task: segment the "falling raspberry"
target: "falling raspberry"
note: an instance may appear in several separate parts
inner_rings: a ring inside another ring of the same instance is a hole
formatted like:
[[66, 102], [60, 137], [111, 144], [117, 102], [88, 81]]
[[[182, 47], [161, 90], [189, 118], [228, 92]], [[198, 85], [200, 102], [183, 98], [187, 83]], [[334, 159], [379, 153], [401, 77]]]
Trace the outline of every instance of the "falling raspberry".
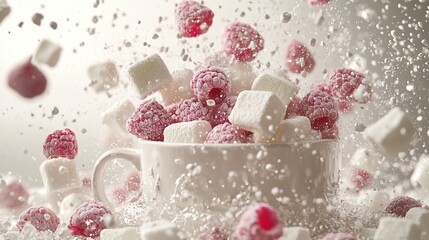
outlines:
[[206, 106], [196, 98], [190, 98], [192, 99], [188, 99], [181, 101], [181, 102], [176, 110], [174, 114], [179, 121], [184, 122], [188, 122], [196, 120], [202, 120], [209, 121], [210, 123], [211, 115], [211, 109], [207, 106]]
[[325, 235], [322, 240], [357, 240], [355, 239], [357, 238], [352, 235], [344, 233], [330, 233], [326, 235]]
[[235, 231], [235, 239], [241, 240], [256, 239], [273, 240], [277, 239], [281, 237], [283, 233], [282, 228], [282, 224], [275, 210], [270, 206], [266, 204], [259, 204], [249, 209], [243, 214], [237, 227]]
[[332, 95], [339, 99], [344, 100], [353, 100], [353, 95], [354, 91], [358, 88], [364, 79], [364, 75], [354, 70], [348, 69], [336, 69], [332, 74], [330, 78], [328, 86], [332, 93]]
[[116, 187], [111, 190], [111, 193], [113, 197], [113, 202], [118, 203], [122, 203], [126, 201], [127, 199], [127, 193], [126, 189], [125, 189], [121, 187]]
[[418, 207], [422, 207], [421, 203], [414, 199], [410, 197], [406, 196], [398, 196], [390, 201], [388, 205], [385, 210], [387, 214], [391, 214], [397, 217], [405, 217], [408, 211], [412, 208]]
[[132, 171], [127, 174], [125, 178], [124, 184], [127, 191], [139, 191], [140, 189], [140, 173], [137, 171]]
[[196, 37], [207, 32], [212, 24], [213, 20], [214, 14], [209, 8], [194, 1], [188, 0], [179, 3], [175, 11], [176, 20], [178, 25], [179, 30], [179, 34], [184, 37]]
[[235, 126], [230, 123], [225, 123], [218, 125], [212, 129], [212, 131], [208, 134], [206, 138], [205, 143], [250, 143], [252, 142], [252, 133], [248, 131], [242, 129]]
[[75, 134], [72, 130], [67, 128], [63, 130], [57, 130], [47, 136], [43, 146], [43, 153], [48, 159], [61, 157], [70, 159], [74, 159], [78, 152], [78, 146]]
[[15, 208], [19, 207], [23, 205], [27, 202], [29, 195], [25, 188], [24, 187], [20, 182], [16, 181], [13, 182], [5, 186], [0, 192], [0, 205], [10, 208]]
[[72, 231], [72, 236], [81, 236], [85, 237], [96, 238], [100, 236], [100, 232], [110, 226], [105, 226], [112, 224], [113, 218], [111, 211], [102, 205], [96, 202], [87, 202], [78, 207], [72, 216], [71, 216], [68, 228]]
[[309, 0], [309, 4], [313, 6], [318, 6], [327, 4], [331, 1], [329, 0]]
[[172, 124], [173, 120], [161, 104], [154, 100], [145, 100], [130, 117], [127, 122], [127, 127], [129, 132], [134, 135], [140, 138], [145, 140], [156, 141], [163, 141], [164, 137], [163, 132], [168, 125]]
[[286, 50], [285, 59], [285, 68], [289, 71], [296, 73], [301, 73], [305, 71], [309, 73], [310, 72], [312, 71], [315, 65], [315, 61], [310, 52], [304, 45], [304, 44], [296, 40], [292, 40], [289, 44]]
[[360, 190], [369, 186], [372, 180], [372, 174], [362, 169], [354, 168], [356, 169], [352, 169], [351, 174], [351, 179], [352, 183], [356, 186], [356, 188]]
[[229, 122], [228, 117], [230, 114], [232, 110], [235, 105], [237, 98], [237, 96], [233, 96], [226, 98], [220, 105], [215, 107], [212, 114], [212, 121], [210, 122], [212, 127], [228, 122]]
[[317, 90], [312, 90], [306, 95], [305, 95], [300, 104], [298, 114], [302, 116], [305, 116], [310, 119], [311, 125], [313, 130], [323, 131], [332, 128], [336, 122], [338, 118], [338, 109], [337, 104], [332, 96], [325, 92]]
[[224, 50], [227, 55], [233, 55], [238, 61], [245, 62], [252, 61], [256, 56], [264, 47], [264, 40], [260, 34], [254, 29], [250, 25], [238, 22], [236, 22], [231, 24], [226, 27], [223, 39], [223, 46]]
[[227, 234], [218, 228], [216, 228], [212, 230], [212, 231], [201, 234], [198, 239], [201, 240], [227, 240], [228, 238], [228, 234]]
[[55, 232], [60, 222], [60, 220], [54, 212], [48, 208], [41, 206], [37, 207], [33, 207], [28, 209], [20, 215], [17, 225], [18, 228], [21, 232], [27, 222], [35, 227], [39, 231], [45, 231], [49, 230]]
[[196, 96], [201, 102], [205, 102], [209, 100], [214, 100], [216, 104], [220, 104], [227, 96], [230, 92], [231, 88], [231, 82], [224, 72], [221, 69], [209, 66], [201, 69], [195, 74], [191, 82], [191, 88]]
[[31, 62], [31, 58], [23, 64], [19, 65], [10, 72], [8, 79], [8, 85], [22, 96], [26, 98], [32, 98], [37, 96], [41, 94], [45, 91], [47, 84], [47, 80], [43, 73], [35, 66]]

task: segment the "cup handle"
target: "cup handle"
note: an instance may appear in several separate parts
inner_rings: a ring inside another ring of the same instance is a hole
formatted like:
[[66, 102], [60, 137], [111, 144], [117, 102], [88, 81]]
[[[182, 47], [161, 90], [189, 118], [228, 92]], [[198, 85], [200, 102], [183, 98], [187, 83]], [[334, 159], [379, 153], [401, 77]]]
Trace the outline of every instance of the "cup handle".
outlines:
[[104, 177], [104, 170], [108, 162], [115, 159], [120, 158], [128, 161], [132, 163], [138, 170], [141, 174], [140, 152], [136, 149], [124, 148], [119, 148], [117, 149], [109, 150], [97, 159], [92, 175], [92, 188], [95, 200], [105, 203], [111, 207], [114, 205], [110, 202], [109, 202], [106, 194], [103, 181]]

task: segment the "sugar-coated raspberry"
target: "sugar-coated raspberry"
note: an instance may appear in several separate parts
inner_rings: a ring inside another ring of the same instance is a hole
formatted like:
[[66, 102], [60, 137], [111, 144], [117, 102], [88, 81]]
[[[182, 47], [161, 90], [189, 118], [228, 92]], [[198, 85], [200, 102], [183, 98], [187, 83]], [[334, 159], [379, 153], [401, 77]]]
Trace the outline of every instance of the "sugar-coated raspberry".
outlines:
[[220, 69], [212, 66], [208, 66], [201, 69], [196, 73], [191, 81], [191, 88], [196, 96], [201, 102], [205, 102], [208, 100], [214, 100], [218, 104], [222, 102], [227, 96], [230, 92], [231, 88], [231, 82], [225, 73]]
[[357, 238], [352, 235], [344, 233], [330, 233], [326, 235], [325, 235], [322, 240], [357, 240], [355, 239]]
[[47, 80], [44, 74], [35, 66], [31, 62], [31, 58], [23, 64], [19, 65], [13, 69], [9, 75], [8, 80], [8, 85], [22, 96], [26, 98], [32, 98], [37, 96], [41, 94], [45, 91], [47, 84]]
[[180, 102], [178, 107], [176, 110], [175, 115], [180, 122], [188, 122], [196, 120], [202, 120], [209, 121], [210, 123], [211, 115], [211, 109], [203, 103], [201, 102], [196, 98], [190, 98], [192, 99], [187, 99]]
[[21, 232], [27, 222], [34, 226], [38, 231], [44, 231], [49, 230], [55, 232], [60, 222], [59, 218], [53, 211], [48, 208], [41, 206], [37, 207], [33, 207], [28, 209], [20, 215], [17, 225], [18, 228]]
[[390, 201], [388, 205], [385, 210], [388, 214], [391, 214], [397, 217], [405, 217], [408, 211], [412, 208], [418, 207], [422, 207], [421, 203], [418, 201], [410, 197], [406, 196], [398, 196]]
[[218, 228], [214, 228], [212, 231], [201, 234], [198, 239], [201, 240], [227, 240], [228, 238], [228, 234]]
[[352, 182], [356, 187], [356, 188], [360, 190], [367, 187], [371, 184], [372, 178], [372, 174], [362, 169], [356, 168], [355, 168], [351, 170], [351, 178], [350, 178]]
[[233, 125], [230, 123], [224, 123], [214, 127], [211, 132], [207, 135], [205, 142], [206, 143], [251, 143], [252, 141], [252, 133]]
[[276, 212], [272, 207], [267, 204], [259, 204], [249, 209], [242, 215], [239, 223], [235, 231], [235, 239], [242, 240], [257, 240], [261, 239], [268, 240], [273, 240], [277, 239], [281, 237], [283, 233], [282, 229], [283, 225]]
[[238, 22], [236, 22], [231, 24], [226, 27], [223, 39], [223, 46], [224, 50], [227, 55], [233, 55], [238, 61], [245, 62], [252, 61], [256, 56], [264, 47], [264, 40], [262, 36], [254, 29], [250, 25]]
[[178, 115], [177, 116], [176, 112], [178, 109], [181, 102], [176, 102], [166, 107], [166, 112], [167, 110], [168, 115], [171, 119], [173, 123], [171, 124], [180, 122]]
[[299, 109], [299, 105], [301, 101], [301, 98], [297, 96], [294, 96], [291, 100], [287, 107], [287, 110], [285, 114], [285, 120], [293, 115], [297, 114], [297, 113]]
[[324, 5], [329, 3], [331, 1], [329, 0], [309, 0], [309, 4], [313, 6]]
[[126, 201], [128, 195], [126, 189], [121, 187], [116, 187], [111, 190], [111, 193], [113, 197], [113, 202], [118, 203], [122, 203]]
[[78, 207], [72, 216], [71, 216], [68, 228], [72, 231], [72, 236], [82, 236], [86, 237], [95, 238], [99, 237], [102, 230], [107, 228], [106, 223], [108, 225], [112, 223], [113, 219], [113, 216], [110, 210], [99, 203], [95, 202], [87, 202]]
[[127, 127], [129, 132], [134, 135], [140, 138], [145, 140], [156, 141], [163, 141], [164, 137], [163, 132], [166, 127], [172, 124], [173, 120], [161, 104], [160, 104], [155, 100], [145, 100], [130, 117], [127, 122]]
[[229, 122], [228, 118], [232, 110], [235, 105], [237, 98], [237, 96], [230, 96], [225, 99], [222, 103], [217, 106], [215, 106], [215, 108], [212, 113], [211, 124], [212, 127], [228, 122]]
[[16, 181], [13, 182], [5, 186], [0, 192], [0, 205], [10, 208], [15, 208], [19, 207], [23, 205], [27, 202], [29, 195], [25, 188], [24, 187], [20, 182]]
[[364, 75], [354, 70], [348, 69], [336, 69], [332, 74], [330, 78], [328, 86], [332, 93], [332, 95], [339, 99], [348, 100], [353, 100], [353, 92], [357, 89], [364, 79]]
[[339, 130], [337, 126], [335, 124], [332, 128], [322, 131], [321, 132], [322, 139], [338, 139], [339, 135]]
[[179, 34], [184, 37], [196, 37], [207, 32], [211, 25], [212, 25], [214, 14], [209, 8], [194, 1], [189, 0], [185, 0], [178, 4], [175, 10], [176, 22], [177, 20], [179, 30]]
[[48, 135], [44, 143], [43, 148], [44, 155], [48, 158], [56, 158], [61, 157], [70, 159], [74, 159], [78, 152], [78, 146], [75, 134], [72, 130], [67, 128], [63, 130], [57, 130], [52, 133]]
[[336, 122], [338, 118], [338, 109], [337, 104], [333, 97], [327, 93], [322, 91], [316, 90], [312, 90], [305, 95], [300, 104], [298, 114], [309, 118], [311, 123], [312, 129], [320, 131], [326, 130], [332, 128]]
[[296, 40], [292, 40], [289, 44], [286, 50], [285, 59], [285, 66], [287, 70], [296, 73], [300, 73], [306, 71], [306, 72], [310, 72], [314, 69], [315, 63], [315, 61], [309, 50], [306, 48], [304, 44]]
[[132, 171], [128, 173], [127, 174], [124, 181], [125, 189], [128, 191], [139, 191], [140, 189], [140, 173], [137, 171]]

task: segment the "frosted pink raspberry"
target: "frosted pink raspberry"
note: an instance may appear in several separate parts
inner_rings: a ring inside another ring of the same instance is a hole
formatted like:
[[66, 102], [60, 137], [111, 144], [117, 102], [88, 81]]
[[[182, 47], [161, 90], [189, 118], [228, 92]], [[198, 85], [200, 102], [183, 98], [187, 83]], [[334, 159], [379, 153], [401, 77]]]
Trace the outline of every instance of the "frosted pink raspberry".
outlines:
[[357, 89], [364, 79], [364, 75], [356, 71], [349, 69], [338, 69], [334, 70], [330, 78], [328, 86], [332, 93], [332, 95], [339, 99], [346, 100], [353, 100], [353, 92]]
[[134, 135], [140, 138], [145, 140], [156, 141], [163, 141], [164, 137], [163, 132], [168, 125], [172, 124], [173, 120], [166, 111], [161, 104], [154, 100], [145, 100], [130, 117], [127, 122], [127, 127], [129, 132]]
[[310, 119], [311, 125], [313, 129], [320, 131], [326, 130], [332, 128], [336, 122], [338, 118], [338, 109], [337, 104], [332, 96], [325, 92], [317, 90], [312, 90], [304, 96], [299, 106], [298, 115], [305, 116]]
[[254, 29], [250, 25], [238, 22], [236, 22], [231, 24], [226, 27], [223, 39], [223, 46], [224, 50], [227, 55], [233, 55], [238, 61], [245, 62], [252, 61], [256, 56], [264, 47], [264, 40], [262, 36]]
[[122, 203], [126, 201], [127, 197], [127, 192], [124, 188], [120, 187], [116, 187], [111, 190], [111, 193], [113, 197], [113, 202], [118, 203]]
[[17, 225], [18, 228], [21, 232], [27, 222], [34, 226], [38, 231], [45, 231], [49, 230], [55, 232], [60, 222], [60, 220], [54, 212], [48, 208], [41, 206], [37, 207], [33, 207], [28, 209], [20, 215]]
[[78, 146], [75, 134], [72, 130], [67, 128], [63, 130], [57, 130], [47, 136], [43, 146], [43, 153], [48, 159], [61, 157], [70, 159], [74, 159], [78, 152]]
[[198, 239], [201, 240], [228, 240], [228, 234], [227, 234], [218, 228], [216, 228], [212, 230], [212, 231], [201, 234]]
[[230, 96], [225, 99], [222, 103], [217, 106], [215, 106], [215, 108], [212, 113], [211, 124], [212, 127], [228, 122], [229, 122], [228, 118], [232, 110], [235, 105], [237, 98], [237, 96]]
[[325, 235], [322, 240], [357, 240], [355, 239], [357, 238], [352, 235], [344, 233], [330, 233], [326, 235]]
[[230, 92], [231, 88], [231, 82], [224, 72], [220, 69], [212, 66], [208, 66], [201, 69], [196, 73], [191, 81], [191, 88], [196, 96], [201, 102], [205, 102], [208, 100], [214, 100], [218, 104], [222, 102], [227, 96]]
[[347, 112], [351, 110], [353, 106], [353, 102], [348, 100], [336, 99], [337, 104], [338, 108], [341, 112]]
[[331, 0], [309, 0], [309, 4], [313, 6], [316, 6], [328, 4], [330, 1]]
[[47, 84], [47, 80], [44, 74], [35, 66], [31, 62], [31, 57], [29, 60], [22, 64], [14, 68], [10, 73], [8, 79], [8, 85], [22, 96], [26, 98], [32, 98], [37, 96], [41, 94], [45, 91]]
[[95, 202], [87, 202], [78, 207], [73, 214], [70, 219], [68, 227], [72, 232], [71, 234], [74, 236], [81, 236], [86, 237], [95, 238], [99, 237], [102, 230], [107, 228], [106, 224], [109, 225], [113, 220], [113, 216], [110, 210], [99, 203]]
[[288, 104], [286, 113], [285, 114], [285, 120], [293, 115], [297, 114], [297, 113], [299, 109], [299, 105], [301, 101], [301, 98], [297, 96], [295, 96], [290, 100], [292, 101]]
[[309, 50], [306, 48], [304, 44], [296, 40], [292, 40], [289, 44], [286, 50], [285, 59], [285, 68], [289, 71], [296, 73], [301, 73], [305, 71], [307, 72], [311, 72], [314, 68], [315, 64], [315, 61]]
[[408, 211], [412, 208], [418, 207], [422, 207], [421, 203], [418, 201], [410, 197], [406, 196], [398, 196], [390, 201], [388, 205], [385, 210], [387, 214], [391, 214], [397, 217], [405, 217]]
[[314, 84], [309, 88], [312, 90], [317, 90], [325, 92], [332, 95], [331, 92], [330, 88], [329, 88], [328, 84], [324, 83], [319, 83], [321, 84]]
[[367, 187], [371, 184], [372, 178], [372, 174], [362, 169], [354, 168], [351, 173], [351, 179], [352, 183], [356, 186], [356, 188], [360, 190]]
[[175, 102], [177, 103], [174, 103], [166, 107], [166, 110], [168, 114], [172, 121], [172, 125], [174, 123], [176, 123], [180, 122], [179, 118], [176, 113], [176, 112], [178, 109], [180, 102]]
[[15, 208], [19, 207], [23, 205], [27, 202], [29, 195], [25, 188], [24, 187], [20, 182], [16, 181], [5, 186], [0, 192], [0, 205], [10, 208]]
[[213, 20], [214, 14], [209, 8], [194, 1], [189, 0], [185, 0], [178, 4], [175, 10], [175, 15], [179, 30], [179, 34], [184, 37], [196, 37], [207, 32], [212, 24]]
[[188, 99], [181, 101], [177, 109], [176, 110], [175, 114], [180, 122], [188, 122], [196, 120], [202, 120], [209, 121], [210, 123], [211, 115], [211, 109], [196, 98], [190, 98], [192, 99]]
[[205, 142], [206, 143], [251, 143], [252, 141], [252, 133], [248, 131], [242, 129], [235, 126], [230, 123], [224, 123], [214, 127], [211, 132], [207, 135]]
[[283, 228], [282, 223], [277, 214], [275, 210], [270, 206], [266, 204], [259, 204], [249, 209], [242, 215], [239, 223], [235, 231], [235, 239], [242, 240], [257, 240], [261, 239], [266, 240], [273, 240], [277, 239], [281, 237], [283, 233], [282, 228]]
[[139, 191], [140, 189], [140, 173], [137, 171], [131, 171], [126, 175], [124, 183], [126, 191]]
[[332, 128], [322, 131], [321, 132], [322, 139], [338, 139], [339, 135], [339, 130], [337, 126], [335, 124]]

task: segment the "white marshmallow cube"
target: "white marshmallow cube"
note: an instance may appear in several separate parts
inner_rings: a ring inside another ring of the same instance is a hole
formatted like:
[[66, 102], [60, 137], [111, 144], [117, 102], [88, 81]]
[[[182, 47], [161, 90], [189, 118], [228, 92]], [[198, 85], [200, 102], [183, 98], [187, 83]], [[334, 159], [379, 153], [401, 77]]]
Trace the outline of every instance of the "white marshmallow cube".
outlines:
[[89, 76], [91, 80], [90, 86], [95, 90], [93, 91], [99, 92], [110, 89], [110, 88], [114, 87], [118, 84], [119, 78], [119, 76], [116, 67], [114, 63], [110, 61], [105, 62], [97, 64], [90, 66], [87, 71]]
[[350, 165], [356, 168], [364, 170], [372, 174], [376, 171], [378, 170], [379, 165], [373, 153], [371, 153], [368, 149], [362, 148], [357, 149], [350, 159]]
[[42, 40], [39, 45], [34, 56], [34, 58], [36, 62], [45, 64], [51, 67], [54, 67], [57, 63], [61, 54], [62, 50], [60, 46], [48, 40]]
[[407, 150], [415, 132], [412, 122], [408, 119], [406, 115], [399, 107], [395, 107], [387, 113], [387, 114], [372, 125], [366, 128], [364, 132], [367, 138], [385, 155], [389, 157], [393, 157], [399, 153], [399, 152]]
[[307, 228], [297, 227], [286, 227], [284, 228], [283, 229], [283, 234], [281, 238], [278, 240], [311, 240], [309, 231]]
[[284, 79], [278, 77], [267, 73], [262, 73], [255, 79], [252, 85], [251, 89], [259, 91], [270, 91], [274, 93], [278, 96], [285, 106], [287, 106], [298, 91], [298, 88], [291, 81]]
[[139, 229], [135, 227], [123, 227], [125, 228], [109, 229], [105, 229], [101, 231], [100, 236], [100, 240], [140, 240], [140, 236]]
[[140, 232], [141, 240], [180, 240], [179, 232], [178, 229], [175, 224], [169, 222], [163, 221], [155, 221], [157, 222], [152, 222], [144, 225], [140, 228]]
[[59, 205], [60, 213], [60, 217], [65, 221], [69, 220], [70, 218], [74, 213], [76, 209], [84, 203], [90, 200], [86, 194], [82, 193], [71, 193], [63, 198]]
[[102, 117], [103, 123], [107, 124], [109, 127], [115, 130], [120, 130], [124, 132], [128, 133], [126, 125], [126, 123], [129, 117], [133, 114], [135, 110], [135, 106], [132, 104], [130, 100], [126, 99], [115, 104], [105, 112], [102, 115]]
[[8, 16], [11, 10], [9, 6], [5, 0], [0, 0], [0, 23]]
[[77, 188], [82, 186], [82, 182], [78, 174], [76, 166], [76, 161], [64, 158], [47, 159], [41, 164], [40, 169], [41, 174], [45, 190], [48, 192], [59, 190], [63, 190], [73, 188]]
[[377, 229], [374, 236], [374, 240], [419, 240], [421, 235], [419, 227], [414, 223], [410, 220], [402, 218], [384, 217], [380, 221]]
[[311, 132], [311, 125], [310, 121], [307, 117], [301, 116], [294, 116], [294, 117], [287, 119], [281, 121], [277, 131], [273, 138], [273, 142], [285, 143], [302, 140], [310, 136]]
[[424, 189], [428, 192], [429, 192], [429, 156], [427, 155], [422, 155], [419, 160], [419, 161], [416, 166], [415, 165], [414, 171], [410, 179], [411, 182], [413, 186], [418, 187]]
[[164, 142], [177, 143], [204, 143], [205, 140], [208, 134], [212, 129], [212, 128], [209, 122], [202, 120], [196, 120], [198, 121], [184, 122], [176, 123], [169, 126], [165, 128], [164, 133]]
[[183, 69], [181, 70], [174, 71], [171, 73], [172, 77], [172, 81], [170, 84], [166, 85], [159, 91], [161, 95], [164, 104], [169, 105], [182, 100], [192, 98], [194, 93], [190, 87], [190, 83], [193, 77], [193, 71], [189, 69]]
[[267, 91], [254, 91], [244, 90], [238, 95], [236, 103], [228, 118], [231, 123], [246, 130], [254, 132], [262, 138], [271, 138], [276, 132], [281, 121], [284, 117], [286, 110], [285, 106], [281, 100], [274, 93]]
[[142, 99], [154, 92], [171, 83], [173, 79], [167, 67], [164, 62], [158, 54], [154, 54], [132, 65], [128, 70], [129, 75], [131, 79], [134, 83], [138, 90]]
[[383, 191], [377, 190], [367, 189], [369, 190], [363, 190], [359, 192], [359, 197], [358, 201], [367, 207], [371, 210], [375, 212], [379, 212], [384, 211], [387, 206], [389, 202], [390, 198], [389, 194]]
[[417, 208], [412, 208], [408, 211], [406, 215], [406, 219], [408, 219], [414, 222], [420, 229], [422, 233], [422, 239], [427, 240], [429, 239], [429, 210], [422, 208], [415, 207]]

